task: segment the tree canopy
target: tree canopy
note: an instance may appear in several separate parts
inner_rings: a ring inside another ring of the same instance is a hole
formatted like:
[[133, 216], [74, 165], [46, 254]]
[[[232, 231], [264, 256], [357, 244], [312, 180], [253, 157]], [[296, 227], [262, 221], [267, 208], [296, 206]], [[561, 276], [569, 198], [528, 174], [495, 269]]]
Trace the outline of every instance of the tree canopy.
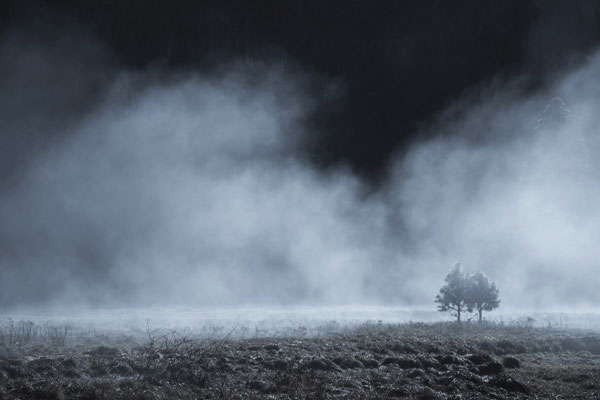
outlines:
[[477, 311], [478, 315], [478, 321], [482, 323], [482, 311], [490, 311], [499, 306], [500, 301], [498, 297], [499, 292], [494, 282], [490, 282], [487, 276], [483, 272], [479, 271], [469, 277], [468, 301], [473, 309]]
[[435, 302], [438, 303], [438, 311], [443, 312], [450, 311], [452, 315], [456, 316], [459, 323], [461, 322], [461, 315], [465, 310], [471, 312], [472, 308], [468, 301], [468, 287], [469, 282], [466, 275], [463, 270], [461, 263], [456, 263], [445, 279], [446, 284], [440, 289], [440, 293], [436, 297]]
[[447, 275], [445, 279], [446, 284], [440, 289], [440, 293], [436, 296], [435, 301], [438, 305], [439, 312], [449, 312], [456, 317], [459, 324], [465, 311], [470, 312], [476, 311], [478, 315], [478, 321], [482, 322], [482, 318], [483, 311], [490, 311], [499, 306], [500, 301], [498, 297], [499, 291], [496, 287], [495, 283], [489, 281], [486, 275], [480, 271], [472, 275], [468, 275], [464, 272], [461, 264], [457, 262]]

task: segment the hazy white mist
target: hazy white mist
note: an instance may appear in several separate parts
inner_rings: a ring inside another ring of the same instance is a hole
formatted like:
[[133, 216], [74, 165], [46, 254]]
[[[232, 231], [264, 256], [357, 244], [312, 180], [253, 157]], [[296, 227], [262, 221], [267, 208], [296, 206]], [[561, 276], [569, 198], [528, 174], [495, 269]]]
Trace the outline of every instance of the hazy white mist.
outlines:
[[[591, 307], [600, 300], [598, 271], [600, 226], [598, 149], [600, 57], [593, 56], [582, 66], [566, 74], [547, 92], [524, 96], [517, 82], [492, 82], [460, 98], [426, 128], [434, 139], [414, 144], [409, 153], [392, 163], [388, 181], [375, 192], [344, 168], [320, 172], [302, 159], [301, 145], [309, 131], [304, 121], [317, 106], [309, 77], [287, 61], [251, 65], [234, 63], [216, 76], [187, 72], [169, 73], [159, 67], [145, 71], [117, 71], [97, 64], [108, 57], [101, 49], [89, 50], [79, 42], [57, 50], [32, 45], [17, 36], [5, 38], [0, 47], [0, 59], [6, 96], [0, 104], [2, 137], [21, 137], [20, 143], [5, 143], [5, 182], [0, 189], [0, 298], [4, 304], [160, 305], [347, 304], [431, 304], [449, 268], [458, 260], [470, 271], [483, 270], [499, 287], [503, 306], [547, 307], [552, 306]], [[26, 160], [12, 159], [6, 148], [27, 154]]]

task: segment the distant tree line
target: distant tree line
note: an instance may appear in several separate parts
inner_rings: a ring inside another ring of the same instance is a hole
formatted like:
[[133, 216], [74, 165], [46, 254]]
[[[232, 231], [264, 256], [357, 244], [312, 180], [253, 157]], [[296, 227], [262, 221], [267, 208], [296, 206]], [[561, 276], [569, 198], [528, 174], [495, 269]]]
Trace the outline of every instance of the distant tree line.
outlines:
[[440, 289], [440, 293], [436, 296], [435, 301], [438, 305], [439, 312], [449, 312], [457, 318], [457, 322], [460, 323], [465, 312], [477, 312], [479, 324], [483, 321], [483, 311], [490, 311], [498, 307], [500, 303], [499, 297], [499, 291], [494, 282], [490, 282], [486, 275], [480, 271], [474, 274], [469, 275], [464, 272], [461, 264], [457, 263], [446, 276], [445, 280], [446, 284]]

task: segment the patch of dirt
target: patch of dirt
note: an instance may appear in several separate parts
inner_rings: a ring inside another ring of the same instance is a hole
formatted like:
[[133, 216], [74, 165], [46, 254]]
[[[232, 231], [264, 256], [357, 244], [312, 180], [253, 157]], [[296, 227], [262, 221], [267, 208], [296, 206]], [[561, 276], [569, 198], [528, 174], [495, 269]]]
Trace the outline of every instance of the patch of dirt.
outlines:
[[465, 325], [460, 328], [452, 324], [366, 325], [352, 331], [315, 338], [259, 338], [247, 340], [181, 340], [162, 343], [60, 346], [4, 346], [0, 356], [0, 398], [5, 399], [274, 399], [524, 399], [530, 398], [600, 399], [600, 336], [595, 334], [543, 329], [517, 329], [498, 326], [484, 327]]

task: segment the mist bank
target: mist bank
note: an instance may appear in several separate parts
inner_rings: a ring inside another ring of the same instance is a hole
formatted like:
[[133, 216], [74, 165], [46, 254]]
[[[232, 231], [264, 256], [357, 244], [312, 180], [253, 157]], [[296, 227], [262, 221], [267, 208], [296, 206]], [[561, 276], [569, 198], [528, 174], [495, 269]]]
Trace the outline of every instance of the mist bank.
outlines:
[[[483, 271], [498, 284], [503, 307], [591, 307], [599, 301], [596, 239], [600, 232], [597, 116], [599, 59], [596, 55], [560, 78], [550, 89], [532, 94], [521, 90], [520, 81], [497, 80], [473, 90], [453, 102], [437, 119], [426, 126], [428, 140], [418, 142], [389, 166], [389, 179], [375, 188], [343, 167], [324, 171], [313, 167], [299, 150], [312, 127], [307, 118], [318, 109], [322, 93], [315, 93], [317, 78], [287, 60], [248, 63], [235, 62], [211, 75], [159, 67], [135, 71], [99, 66], [94, 60], [106, 60], [105, 50], [72, 52], [56, 61], [56, 52], [34, 46], [15, 46], [12, 39], [2, 42], [3, 83], [20, 96], [0, 103], [3, 141], [11, 148], [11, 163], [0, 190], [0, 301], [5, 307], [29, 305], [136, 306], [161, 305], [215, 306], [224, 305], [431, 304], [449, 268], [459, 260], [468, 272]], [[23, 84], [42, 71], [49, 77], [30, 87]], [[94, 63], [96, 75], [88, 73]]]
[[[46, 309], [22, 309], [4, 313], [0, 319], [0, 330], [32, 322], [38, 326], [57, 326], [68, 327], [69, 333], [76, 337], [82, 335], [109, 338], [131, 337], [144, 340], [148, 339], [148, 331], [165, 333], [176, 332], [180, 335], [206, 339], [274, 337], [305, 337], [328, 336], [363, 328], [382, 328], [387, 326], [418, 323], [431, 328], [437, 323], [446, 322], [453, 324], [452, 318], [429, 307], [344, 305], [340, 306], [237, 306], [151, 307], [113, 308], [84, 308], [76, 306], [65, 306]], [[516, 329], [547, 328], [562, 330], [573, 329], [593, 331], [600, 331], [600, 312], [582, 309], [529, 310], [505, 308], [488, 313], [483, 327], [477, 324], [476, 318], [464, 321], [465, 330], [507, 327]]]

